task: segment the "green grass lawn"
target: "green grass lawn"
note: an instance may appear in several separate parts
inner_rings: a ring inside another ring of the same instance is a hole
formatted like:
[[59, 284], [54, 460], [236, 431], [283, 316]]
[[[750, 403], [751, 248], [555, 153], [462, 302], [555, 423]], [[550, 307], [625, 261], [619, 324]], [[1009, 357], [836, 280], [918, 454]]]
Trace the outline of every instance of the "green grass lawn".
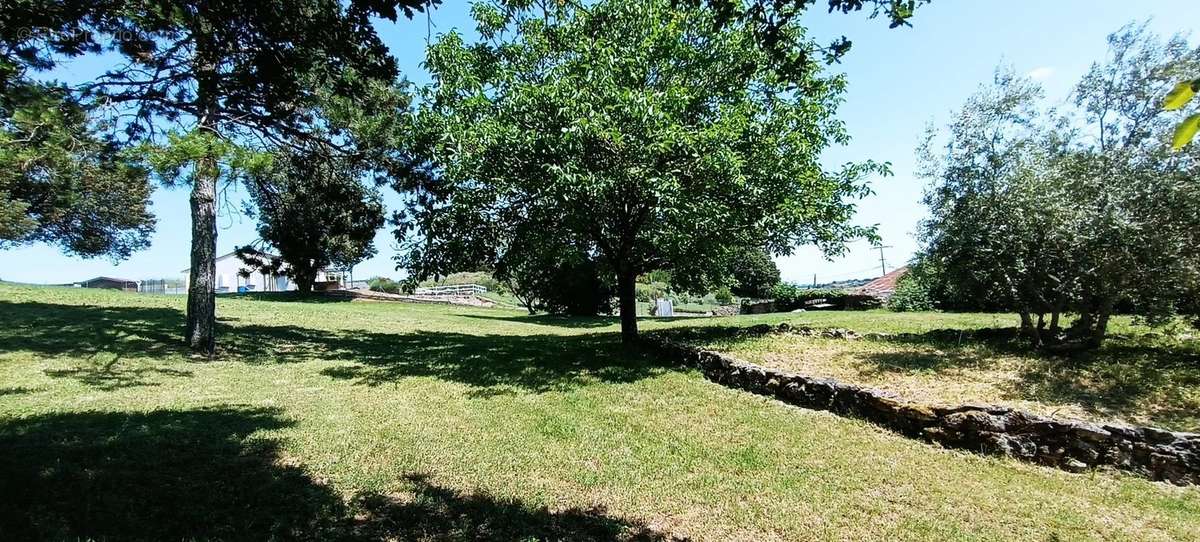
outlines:
[[[892, 434], [864, 422], [792, 407], [710, 383], [695, 371], [675, 369], [620, 347], [615, 320], [532, 317], [510, 310], [384, 303], [271, 301], [229, 297], [218, 300], [220, 360], [192, 360], [180, 345], [184, 298], [0, 285], [0, 539], [222, 539], [311, 538], [450, 540], [454, 539], [819, 540], [1200, 539], [1200, 492], [1106, 472], [1071, 474], [1003, 459], [944, 450]], [[741, 325], [783, 321], [881, 331], [1005, 325], [1005, 318], [988, 315], [899, 315], [887, 313], [806, 313], [732, 318], [645, 321], [644, 328]]]

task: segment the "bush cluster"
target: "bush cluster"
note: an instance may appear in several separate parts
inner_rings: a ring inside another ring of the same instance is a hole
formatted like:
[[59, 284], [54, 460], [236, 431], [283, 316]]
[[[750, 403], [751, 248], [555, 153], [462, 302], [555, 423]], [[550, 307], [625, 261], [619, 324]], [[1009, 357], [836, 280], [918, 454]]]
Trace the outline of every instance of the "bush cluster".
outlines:
[[880, 307], [882, 303], [879, 299], [873, 296], [852, 293], [846, 290], [834, 289], [823, 289], [803, 288], [793, 284], [785, 283], [780, 283], [772, 290], [777, 310], [782, 311], [789, 311], [797, 309], [812, 309], [819, 305], [830, 305], [822, 308], [833, 310], [862, 310]]
[[391, 279], [384, 277], [374, 277], [368, 280], [369, 289], [372, 291], [395, 294], [401, 293], [402, 289], [401, 284]]

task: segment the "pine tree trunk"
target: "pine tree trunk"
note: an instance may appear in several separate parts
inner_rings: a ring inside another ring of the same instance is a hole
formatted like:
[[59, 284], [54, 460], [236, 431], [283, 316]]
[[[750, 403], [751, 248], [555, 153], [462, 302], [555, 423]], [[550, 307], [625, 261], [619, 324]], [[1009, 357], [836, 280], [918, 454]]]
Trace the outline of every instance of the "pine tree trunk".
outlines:
[[197, 166], [190, 201], [192, 221], [191, 263], [187, 305], [187, 317], [186, 340], [192, 350], [211, 356], [215, 353], [215, 277], [216, 227], [216, 177], [215, 158], [206, 156]]
[[[215, 260], [217, 232], [216, 225], [216, 186], [219, 174], [219, 169], [214, 151], [210, 150], [207, 154], [196, 161], [190, 200], [192, 226], [190, 282], [188, 292], [185, 339], [192, 350], [203, 353], [211, 357], [215, 354]], [[207, 134], [215, 134], [217, 126], [216, 115], [218, 107], [216, 63], [208, 56], [210, 40], [203, 37], [197, 37], [197, 104], [200, 110], [197, 120], [197, 130]]]
[[621, 272], [618, 277], [618, 286], [619, 308], [621, 323], [622, 342], [626, 344], [632, 344], [636, 342], [638, 337], [635, 289], [636, 275], [630, 272]]

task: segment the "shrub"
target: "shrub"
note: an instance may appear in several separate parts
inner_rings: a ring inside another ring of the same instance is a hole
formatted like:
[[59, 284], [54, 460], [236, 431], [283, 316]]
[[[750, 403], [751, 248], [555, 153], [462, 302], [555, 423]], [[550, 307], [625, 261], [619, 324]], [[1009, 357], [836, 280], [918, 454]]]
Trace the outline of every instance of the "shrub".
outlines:
[[384, 277], [374, 277], [368, 280], [368, 285], [370, 290], [380, 292], [395, 294], [401, 293], [401, 284], [391, 279]]
[[789, 311], [797, 309], [860, 310], [880, 307], [882, 303], [879, 299], [873, 296], [852, 293], [846, 290], [801, 288], [793, 284], [781, 283], [774, 288], [773, 293], [777, 310], [782, 311]]
[[651, 302], [658, 298], [663, 298], [666, 294], [666, 290], [661, 283], [648, 284], [646, 283], [637, 283], [635, 286], [635, 299], [640, 302]]
[[931, 279], [925, 271], [925, 266], [915, 265], [910, 267], [910, 271], [900, 278], [893, 296], [888, 300], [887, 308], [893, 311], [902, 312], [928, 311], [936, 308], [930, 282]]
[[715, 292], [714, 297], [717, 302], [723, 305], [727, 305], [733, 303], [733, 297], [732, 293], [729, 288], [722, 288]]

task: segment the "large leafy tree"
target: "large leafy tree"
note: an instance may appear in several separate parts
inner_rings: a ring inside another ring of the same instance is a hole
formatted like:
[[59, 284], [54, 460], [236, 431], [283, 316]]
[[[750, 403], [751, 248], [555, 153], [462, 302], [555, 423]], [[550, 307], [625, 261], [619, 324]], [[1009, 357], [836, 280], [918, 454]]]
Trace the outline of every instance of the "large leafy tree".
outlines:
[[371, 26], [372, 15], [395, 19], [399, 9], [408, 14], [433, 3], [426, 0], [285, 0], [246, 2], [239, 0], [107, 0], [85, 3], [63, 3], [50, 0], [7, 1], [0, 10], [7, 50], [0, 77], [25, 69], [49, 69], [62, 57], [101, 52], [122, 60], [77, 92], [86, 99], [107, 106], [129, 140], [161, 141], [164, 129], [191, 132], [180, 141], [210, 141], [212, 145], [188, 145], [190, 166], [174, 169], [183, 175], [172, 181], [190, 184], [192, 225], [191, 274], [187, 308], [186, 340], [193, 349], [214, 352], [215, 308], [214, 294], [217, 187], [221, 177], [230, 178], [222, 156], [214, 152], [219, 139], [243, 144], [284, 145], [312, 137], [317, 122], [312, 109], [324, 93], [345, 97], [366, 94], [372, 80], [391, 82], [397, 74], [395, 63]]
[[[1069, 188], [1053, 170], [1054, 161], [1065, 151], [1045, 124], [1039, 106], [1043, 90], [1029, 80], [999, 69], [993, 83], [969, 98], [945, 131], [948, 140], [939, 148], [934, 141], [938, 131], [931, 129], [921, 148], [921, 173], [932, 182], [924, 198], [931, 215], [921, 226], [926, 249], [920, 268], [937, 270], [936, 290], [955, 294], [945, 297], [951, 308], [1016, 311], [1020, 315], [1023, 330], [1037, 341], [1046, 327], [1050, 336], [1059, 331], [1059, 319], [1077, 287], [1072, 277], [1076, 263], [1070, 259], [1072, 243], [1076, 240], [1074, 209], [1069, 202]], [[967, 308], [954, 304], [969, 300]]]
[[704, 291], [727, 280], [730, 259], [744, 246], [761, 246], [775, 253], [786, 253], [799, 244], [816, 243], [829, 254], [844, 250], [845, 240], [869, 234], [871, 230], [850, 225], [854, 198], [867, 194], [863, 175], [884, 169], [872, 163], [847, 165], [836, 172], [823, 169], [817, 159], [822, 148], [847, 140], [842, 124], [832, 116], [845, 82], [839, 77], [822, 75], [816, 62], [785, 66], [776, 61], [779, 50], [790, 57], [816, 48], [797, 24], [784, 24], [768, 49], [753, 24], [745, 19], [724, 20], [709, 5], [673, 5], [668, 1], [624, 2], [607, 0], [584, 6], [574, 3], [553, 4], [534, 10], [509, 3], [476, 5], [473, 12], [484, 41], [470, 45], [452, 32], [429, 47], [427, 65], [434, 78], [421, 119], [439, 174], [432, 182], [400, 187], [415, 191], [397, 234], [405, 250], [398, 261], [418, 277], [495, 264], [514, 250], [558, 250], [559, 243], [537, 243], [535, 237], [551, 230], [596, 259], [617, 287], [624, 340], [636, 339], [634, 284], [639, 273], [668, 269], [679, 289]]
[[[1039, 108], [1040, 90], [1031, 82], [1004, 73], [995, 84], [969, 100], [950, 127], [945, 148], [925, 145], [925, 173], [932, 182], [926, 198], [932, 215], [923, 228], [927, 257], [944, 282], [942, 289], [975, 300], [980, 307], [1019, 311], [1023, 327], [1037, 344], [1051, 343], [1056, 348], [1098, 347], [1104, 339], [1110, 317], [1122, 301], [1150, 323], [1162, 322], [1178, 311], [1196, 287], [1200, 256], [1200, 185], [1196, 152], [1171, 152], [1171, 141], [1180, 115], [1163, 111], [1160, 104], [1177, 79], [1200, 68], [1200, 51], [1178, 36], [1163, 42], [1140, 25], [1131, 25], [1109, 36], [1110, 58], [1093, 66], [1077, 86], [1073, 110], [1055, 113]], [[1069, 328], [1059, 329], [1058, 315], [1070, 311], [1080, 315]]]
[[364, 184], [362, 171], [352, 163], [322, 150], [282, 150], [272, 166], [250, 177], [246, 184], [252, 203], [246, 211], [257, 217], [260, 239], [277, 253], [277, 258], [268, 257], [259, 250], [238, 252], [242, 259], [259, 269], [286, 273], [303, 293], [310, 293], [318, 271], [328, 267], [350, 267], [375, 254], [374, 237], [385, 221], [383, 205], [378, 191]]
[[730, 289], [732, 294], [743, 297], [758, 298], [768, 298], [781, 278], [780, 271], [768, 252], [758, 248], [747, 248], [733, 258], [730, 274], [734, 284]]

